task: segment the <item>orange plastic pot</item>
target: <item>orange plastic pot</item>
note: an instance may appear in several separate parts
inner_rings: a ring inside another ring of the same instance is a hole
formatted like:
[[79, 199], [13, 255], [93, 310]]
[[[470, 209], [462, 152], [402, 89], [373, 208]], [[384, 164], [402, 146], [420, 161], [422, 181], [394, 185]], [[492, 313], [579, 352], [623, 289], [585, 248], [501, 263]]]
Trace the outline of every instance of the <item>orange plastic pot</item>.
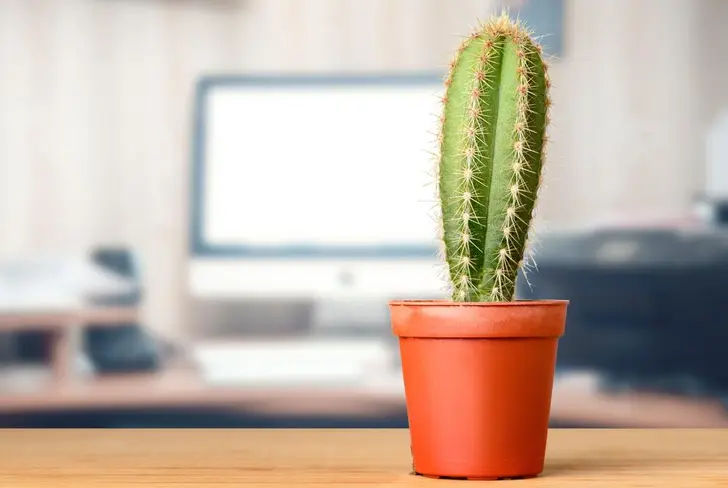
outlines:
[[489, 479], [530, 477], [541, 474], [544, 464], [558, 339], [564, 332], [568, 301], [547, 300], [494, 303], [460, 303], [444, 301], [407, 301], [389, 302], [393, 331], [399, 340], [414, 469], [418, 475], [442, 478]]

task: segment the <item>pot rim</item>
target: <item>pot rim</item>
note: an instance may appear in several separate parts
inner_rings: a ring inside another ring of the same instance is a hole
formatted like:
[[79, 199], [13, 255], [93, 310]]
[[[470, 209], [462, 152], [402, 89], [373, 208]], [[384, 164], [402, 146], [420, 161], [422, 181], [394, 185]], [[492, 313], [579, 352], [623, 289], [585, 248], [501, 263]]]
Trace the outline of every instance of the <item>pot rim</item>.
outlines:
[[445, 300], [394, 300], [389, 305], [393, 333], [402, 338], [480, 338], [556, 338], [564, 335], [566, 313], [568, 306], [568, 300], [518, 300], [511, 302], [456, 302]]
[[406, 307], [412, 306], [421, 307], [523, 307], [546, 306], [562, 306], [570, 304], [570, 300], [554, 299], [517, 300], [506, 302], [456, 302], [451, 300], [441, 299], [424, 300], [416, 299], [398, 299], [389, 301], [389, 306]]

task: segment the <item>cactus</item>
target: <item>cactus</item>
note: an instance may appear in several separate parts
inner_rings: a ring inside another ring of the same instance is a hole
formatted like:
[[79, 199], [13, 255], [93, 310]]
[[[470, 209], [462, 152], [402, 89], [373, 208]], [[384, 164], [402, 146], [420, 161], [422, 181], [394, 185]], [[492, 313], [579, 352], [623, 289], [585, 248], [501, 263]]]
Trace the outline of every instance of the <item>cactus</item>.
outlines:
[[513, 21], [504, 13], [477, 28], [460, 46], [446, 78], [441, 122], [437, 184], [439, 195], [445, 257], [452, 286], [452, 300], [459, 302], [500, 302], [513, 300], [517, 274], [522, 265], [540, 182], [550, 101], [548, 93], [550, 84], [540, 46], [533, 39], [530, 32], [518, 21]]

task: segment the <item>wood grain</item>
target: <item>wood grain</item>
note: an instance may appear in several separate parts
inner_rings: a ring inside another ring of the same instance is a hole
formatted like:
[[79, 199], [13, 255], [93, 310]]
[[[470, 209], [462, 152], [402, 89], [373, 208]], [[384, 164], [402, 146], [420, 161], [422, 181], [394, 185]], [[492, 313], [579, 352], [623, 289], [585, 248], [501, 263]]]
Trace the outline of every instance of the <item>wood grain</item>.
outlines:
[[[158, 487], [186, 486], [205, 487], [238, 486], [270, 487], [399, 486], [455, 486], [469, 483], [460, 481], [430, 480], [410, 474], [409, 436], [406, 430], [242, 430], [0, 430], [0, 486], [17, 488]], [[601, 487], [728, 487], [728, 430], [617, 430], [595, 429], [591, 430], [552, 430], [550, 434], [546, 469], [538, 479], [507, 482], [531, 487], [567, 487], [576, 486]]]

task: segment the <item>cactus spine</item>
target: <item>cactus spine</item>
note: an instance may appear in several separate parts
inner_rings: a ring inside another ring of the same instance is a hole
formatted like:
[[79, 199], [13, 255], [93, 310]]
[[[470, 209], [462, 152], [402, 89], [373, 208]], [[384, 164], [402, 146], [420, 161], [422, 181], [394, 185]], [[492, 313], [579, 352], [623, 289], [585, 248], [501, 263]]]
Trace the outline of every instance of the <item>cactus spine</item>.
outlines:
[[478, 28], [460, 47], [448, 73], [441, 120], [438, 183], [445, 255], [452, 285], [452, 300], [460, 302], [489, 302], [510, 301], [514, 297], [516, 276], [522, 264], [540, 182], [550, 101], [548, 93], [550, 85], [540, 47], [522, 25], [501, 14]]

